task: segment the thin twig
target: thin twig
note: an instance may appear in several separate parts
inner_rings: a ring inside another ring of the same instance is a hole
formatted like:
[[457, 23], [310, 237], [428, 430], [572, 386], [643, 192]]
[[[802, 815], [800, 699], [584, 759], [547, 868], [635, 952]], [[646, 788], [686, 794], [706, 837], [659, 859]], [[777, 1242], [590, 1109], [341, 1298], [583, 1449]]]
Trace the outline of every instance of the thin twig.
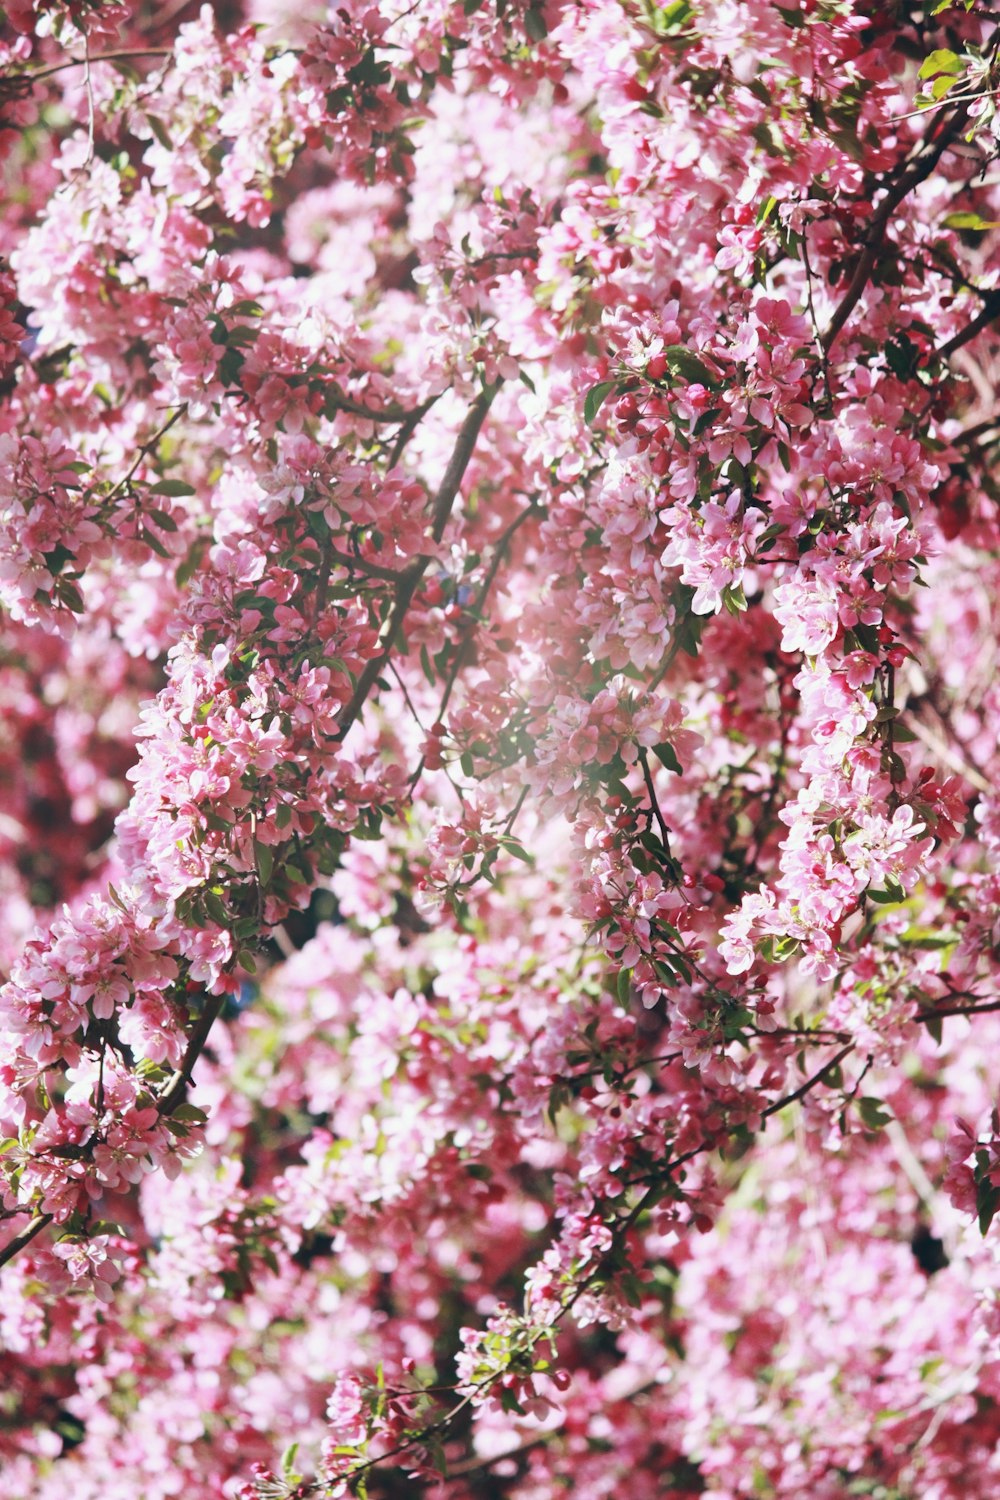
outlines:
[[94, 158], [95, 148], [95, 109], [91, 70], [91, 62], [89, 42], [89, 35], [85, 35], [84, 45], [85, 49], [84, 60], [84, 85], [87, 103], [88, 150], [82, 168], [89, 167]]
[[[89, 64], [120, 61], [149, 57], [167, 57], [172, 55], [173, 47], [120, 49], [95, 55], [89, 58]], [[34, 71], [13, 75], [33, 83], [74, 67], [87, 67], [88, 57], [83, 58], [66, 60]]]
[[107, 502], [111, 500], [128, 487], [143, 462], [156, 448], [161, 440], [187, 411], [187, 403], [183, 403], [153, 435], [149, 440], [140, 447], [134, 460], [128, 471], [113, 487], [106, 497]]

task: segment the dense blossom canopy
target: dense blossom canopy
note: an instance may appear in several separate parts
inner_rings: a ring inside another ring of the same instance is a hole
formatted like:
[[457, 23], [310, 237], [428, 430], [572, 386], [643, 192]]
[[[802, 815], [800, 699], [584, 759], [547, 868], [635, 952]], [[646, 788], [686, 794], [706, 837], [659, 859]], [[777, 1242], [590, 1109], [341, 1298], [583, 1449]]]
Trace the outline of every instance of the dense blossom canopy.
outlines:
[[1000, 545], [996, 377], [1000, 370], [1000, 27], [980, 0], [246, 0], [11, 0], [0, 26], [0, 1265], [0, 1489], [21, 1500], [147, 1500], [432, 1495], [438, 1500], [677, 1500], [703, 1493], [739, 1500], [965, 1500], [1000, 1490], [1000, 1125], [996, 1109], [1000, 952]]

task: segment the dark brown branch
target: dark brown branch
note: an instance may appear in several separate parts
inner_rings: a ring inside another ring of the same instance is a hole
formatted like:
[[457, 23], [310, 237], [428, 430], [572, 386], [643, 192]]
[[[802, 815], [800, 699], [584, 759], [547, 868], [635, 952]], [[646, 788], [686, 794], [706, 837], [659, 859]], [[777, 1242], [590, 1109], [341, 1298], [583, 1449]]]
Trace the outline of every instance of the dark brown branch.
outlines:
[[[382, 632], [381, 648], [367, 663], [359, 678], [352, 696], [341, 715], [338, 728], [338, 738], [343, 739], [358, 717], [378, 677], [394, 648], [413, 597], [431, 560], [429, 556], [419, 556], [400, 577], [394, 603]], [[469, 411], [459, 432], [453, 452], [432, 507], [431, 528], [434, 542], [441, 540], [457, 494], [491, 404], [499, 387], [495, 386], [480, 394]]]
[[644, 782], [651, 806], [651, 815], [655, 818], [660, 834], [660, 839], [667, 856], [671, 858], [671, 850], [669, 830], [659, 804], [649, 764], [647, 752], [644, 747], [639, 747], [638, 757], [642, 770]]
[[399, 422], [407, 423], [412, 422], [415, 426], [438, 398], [434, 396], [413, 410], [393, 405], [379, 409], [367, 407], [362, 403], [347, 396], [337, 387], [333, 388], [333, 401], [337, 409], [357, 416], [377, 424], [387, 424]]
[[404, 577], [403, 572], [381, 567], [361, 557], [356, 557], [328, 546], [325, 550], [326, 557], [332, 562], [356, 572], [384, 581], [399, 583]]
[[860, 299], [871, 277], [891, 217], [909, 194], [931, 174], [941, 157], [961, 130], [967, 119], [967, 109], [963, 105], [939, 130], [940, 120], [935, 119], [925, 136], [920, 152], [895, 185], [889, 189], [871, 222], [864, 246], [847, 289], [833, 315], [821, 342], [824, 352], [828, 352]]
[[45, 1228], [53, 1221], [53, 1214], [43, 1214], [37, 1216], [6, 1245], [0, 1252], [0, 1268], [11, 1260], [23, 1249]]
[[846, 1045], [828, 1062], [808, 1079], [805, 1083], [792, 1093], [773, 1103], [761, 1112], [761, 1118], [765, 1119], [776, 1113], [788, 1105], [801, 1099], [815, 1087], [829, 1071], [836, 1067], [853, 1050], [856, 1044], [852, 1041]]
[[[523, 523], [533, 514], [537, 513], [537, 502], [533, 501], [510, 523], [495, 543], [493, 555], [472, 607], [474, 612], [480, 613], [483, 609], [505, 556], [510, 542]], [[459, 645], [437, 710], [437, 720], [442, 720], [461, 670], [466, 661], [468, 640], [463, 640]], [[423, 764], [423, 759], [412, 779], [414, 783], [418, 780]]]
[[[190, 1036], [182, 1064], [169, 1079], [157, 1104], [157, 1111], [162, 1117], [171, 1114], [183, 1100], [193, 1067], [204, 1048], [211, 1028], [220, 1013], [225, 1002], [225, 995], [211, 997]], [[40, 1232], [53, 1222], [53, 1214], [44, 1213], [36, 1216], [0, 1252], [0, 1267], [6, 1264], [35, 1239]], [[95, 1134], [87, 1143], [73, 1150], [73, 1160], [91, 1156], [91, 1149], [98, 1139]], [[53, 1154], [68, 1155], [68, 1151], [62, 1152], [56, 1147]]]
[[940, 1018], [959, 1016], [972, 1017], [979, 1014], [994, 1012], [1000, 1010], [1000, 1000], [973, 1007], [948, 1007], [944, 1006], [918, 1012], [914, 1019], [923, 1024], [930, 1023]]
[[932, 352], [934, 358], [945, 360], [973, 339], [1000, 316], [1000, 291], [993, 291], [987, 298], [982, 309], [969, 325]]
[[211, 1029], [223, 1009], [226, 997], [222, 994], [208, 997], [204, 1010], [190, 1033], [184, 1057], [180, 1066], [172, 1075], [164, 1087], [157, 1104], [158, 1113], [162, 1116], [169, 1115], [183, 1100], [192, 1071], [206, 1044]]
[[[94, 55], [88, 60], [91, 66], [103, 62], [123, 61], [151, 57], [167, 57], [172, 55], [173, 47], [153, 47], [151, 48], [127, 48]], [[37, 82], [73, 67], [86, 67], [88, 63], [87, 57], [67, 59], [59, 63], [37, 70], [13, 75], [17, 79], [23, 78], [30, 83]]]

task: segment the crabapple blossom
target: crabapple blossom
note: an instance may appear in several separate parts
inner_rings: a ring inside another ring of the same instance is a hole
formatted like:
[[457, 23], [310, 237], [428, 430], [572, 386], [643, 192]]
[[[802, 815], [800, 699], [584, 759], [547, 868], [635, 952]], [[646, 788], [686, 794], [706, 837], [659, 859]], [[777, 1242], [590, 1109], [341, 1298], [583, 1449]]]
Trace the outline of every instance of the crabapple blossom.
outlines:
[[0, 1231], [4, 1494], [91, 1500], [562, 1497], [963, 1500], [1000, 1483], [1000, 1107], [995, 1066], [1000, 955], [1000, 497], [997, 27], [988, 6], [828, 0], [330, 0], [151, 5], [142, 0], [17, 0], [0, 15]]

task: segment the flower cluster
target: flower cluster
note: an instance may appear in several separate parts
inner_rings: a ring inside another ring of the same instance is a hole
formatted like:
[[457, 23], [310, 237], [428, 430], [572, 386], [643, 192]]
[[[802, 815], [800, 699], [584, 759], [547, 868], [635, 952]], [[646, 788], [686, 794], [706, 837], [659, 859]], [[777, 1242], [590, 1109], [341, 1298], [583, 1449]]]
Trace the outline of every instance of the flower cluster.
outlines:
[[28, 1500], [136, 1498], [284, 1500], [426, 1492], [447, 1500], [719, 1494], [742, 1500], [994, 1493], [1000, 1432], [1000, 1150], [993, 1017], [1000, 953], [1000, 538], [996, 386], [1000, 208], [993, 161], [998, 39], [983, 8], [595, 0], [248, 0], [216, 7], [19, 0], [0, 22], [0, 707], [0, 1341], [6, 1380], [0, 1452], [7, 1488]]

